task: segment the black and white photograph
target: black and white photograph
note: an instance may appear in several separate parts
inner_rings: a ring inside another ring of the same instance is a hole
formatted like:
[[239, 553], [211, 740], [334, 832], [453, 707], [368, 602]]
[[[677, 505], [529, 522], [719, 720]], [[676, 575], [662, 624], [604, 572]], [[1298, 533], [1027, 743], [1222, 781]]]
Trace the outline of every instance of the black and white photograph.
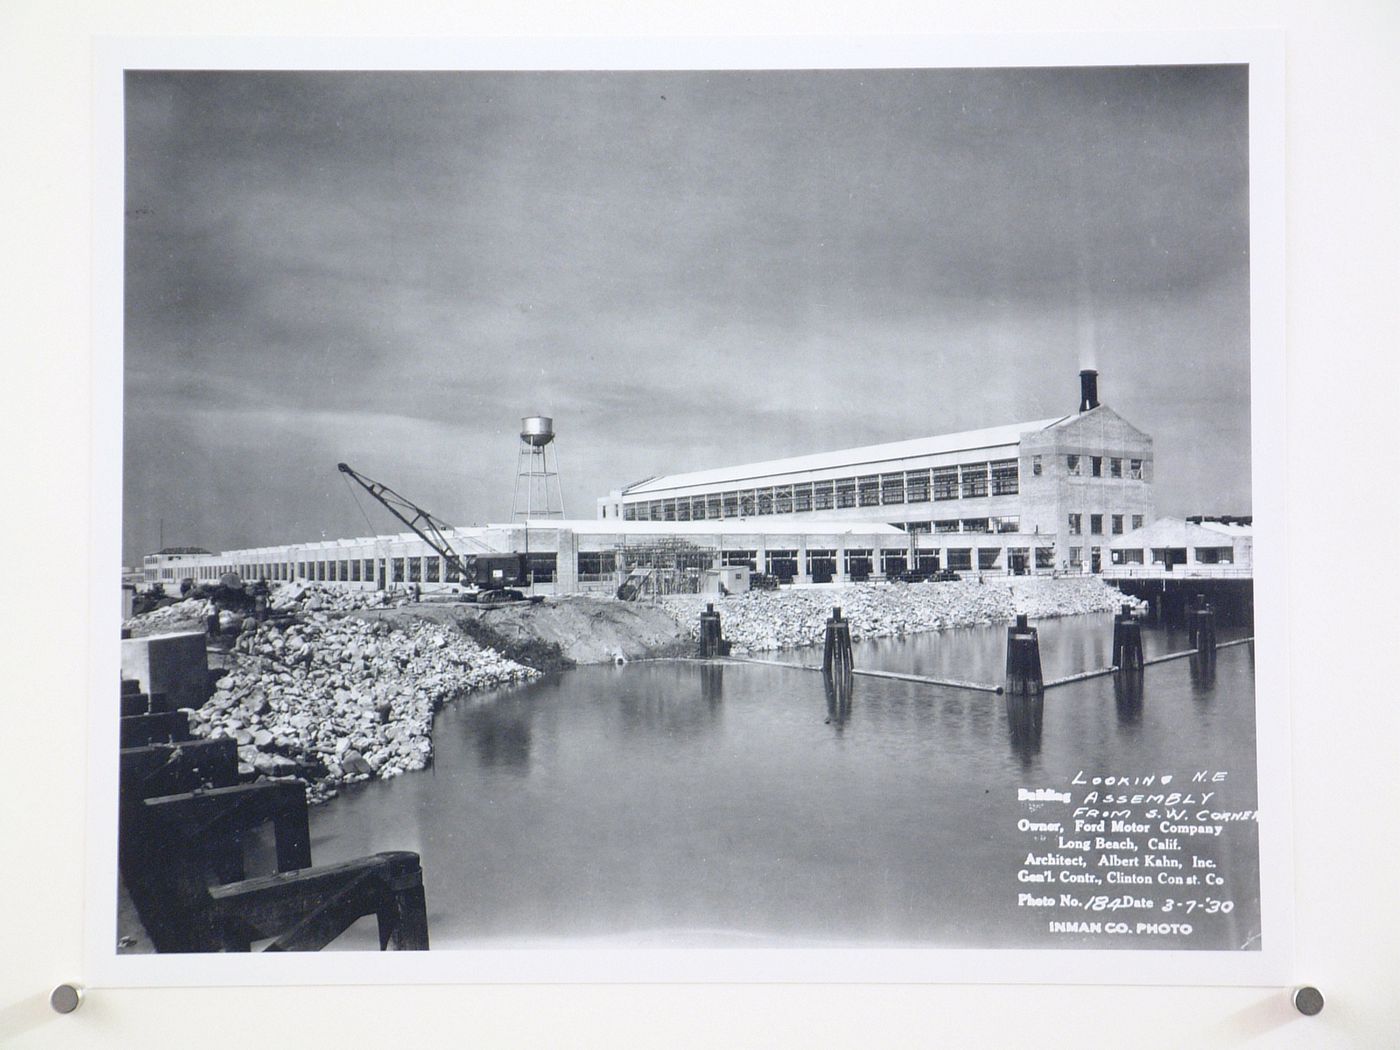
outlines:
[[1282, 666], [1277, 637], [1255, 627], [1255, 550], [1281, 527], [1254, 514], [1278, 448], [1260, 444], [1257, 377], [1281, 369], [1280, 346], [1256, 344], [1249, 62], [1101, 62], [780, 68], [126, 68], [120, 72], [120, 151], [107, 172], [120, 194], [120, 426], [110, 445], [120, 472], [121, 672], [97, 703], [113, 732], [108, 943], [117, 968], [141, 955], [421, 952], [530, 962], [604, 951], [641, 975], [675, 952], [739, 952], [767, 974], [792, 952], [833, 960], [898, 949], [972, 976], [1016, 973], [997, 959], [1093, 959], [1099, 981], [1150, 978], [1153, 955], [1221, 981], [1291, 936], [1264, 904], [1270, 861], [1259, 743], [1280, 715], [1256, 687], [1256, 665]]

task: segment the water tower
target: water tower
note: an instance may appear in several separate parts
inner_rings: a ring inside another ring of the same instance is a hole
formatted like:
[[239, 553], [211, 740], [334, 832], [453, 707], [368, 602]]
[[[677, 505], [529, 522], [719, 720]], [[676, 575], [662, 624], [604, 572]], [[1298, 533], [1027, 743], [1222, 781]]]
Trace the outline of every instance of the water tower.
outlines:
[[533, 518], [565, 517], [557, 458], [557, 450], [551, 417], [539, 416], [527, 416], [522, 419], [517, 473], [512, 514], [513, 520], [526, 520]]

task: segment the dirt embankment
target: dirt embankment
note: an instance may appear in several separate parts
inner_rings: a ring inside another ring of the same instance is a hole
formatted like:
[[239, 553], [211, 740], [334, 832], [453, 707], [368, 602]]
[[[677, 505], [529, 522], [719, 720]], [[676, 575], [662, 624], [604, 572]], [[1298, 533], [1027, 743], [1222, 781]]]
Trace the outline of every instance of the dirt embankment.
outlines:
[[547, 599], [544, 603], [517, 603], [495, 607], [456, 603], [419, 603], [398, 608], [361, 610], [350, 615], [398, 624], [423, 619], [460, 625], [475, 620], [512, 642], [538, 642], [558, 644], [565, 657], [580, 665], [612, 662], [620, 655], [629, 660], [647, 656], [692, 652], [693, 646], [684, 628], [664, 609], [647, 604], [622, 602], [611, 598], [573, 596]]

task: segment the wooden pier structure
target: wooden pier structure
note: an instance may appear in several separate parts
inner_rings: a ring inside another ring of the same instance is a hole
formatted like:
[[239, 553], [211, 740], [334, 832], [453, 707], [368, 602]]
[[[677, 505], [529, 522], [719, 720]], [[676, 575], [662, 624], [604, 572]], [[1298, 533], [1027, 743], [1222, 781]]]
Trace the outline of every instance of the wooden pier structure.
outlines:
[[[122, 682], [118, 860], [122, 882], [157, 952], [249, 951], [256, 942], [267, 941], [264, 951], [312, 951], [322, 949], [363, 916], [377, 917], [381, 950], [427, 950], [429, 945], [422, 871], [417, 853], [389, 852], [313, 868], [305, 785], [297, 780], [240, 783], [236, 742], [231, 738], [193, 739], [185, 712], [166, 710], [162, 699], [142, 693], [137, 683]], [[248, 878], [244, 845], [256, 830], [270, 823], [275, 844], [275, 871]]]

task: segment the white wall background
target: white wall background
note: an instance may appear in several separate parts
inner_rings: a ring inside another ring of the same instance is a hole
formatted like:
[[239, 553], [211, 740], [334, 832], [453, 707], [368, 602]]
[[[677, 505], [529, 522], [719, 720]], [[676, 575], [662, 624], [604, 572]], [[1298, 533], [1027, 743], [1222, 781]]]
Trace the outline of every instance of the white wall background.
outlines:
[[[1400, 834], [1400, 689], [1396, 674], [1396, 429], [1397, 242], [1400, 6], [1392, 2], [1208, 2], [865, 2], [657, 4], [403, 0], [383, 5], [285, 0], [281, 3], [9, 0], [0, 7], [0, 111], [3, 115], [5, 213], [0, 276], [4, 583], [0, 595], [0, 650], [4, 655], [0, 828], [0, 1045], [20, 1047], [201, 1046], [627, 1046], [631, 1045], [1065, 1047], [1387, 1047], [1400, 1045]], [[1317, 1019], [1295, 1014], [1285, 989], [902, 986], [340, 988], [94, 991], [77, 1014], [59, 1018], [45, 1004], [56, 982], [81, 979], [86, 663], [91, 182], [90, 37], [104, 34], [533, 35], [895, 33], [1266, 28], [1287, 32], [1289, 504], [1297, 908], [1296, 981], [1319, 985], [1329, 1002]], [[1370, 654], [1333, 667], [1329, 652], [1356, 653], [1358, 621]], [[1357, 537], [1320, 551], [1314, 536]]]

